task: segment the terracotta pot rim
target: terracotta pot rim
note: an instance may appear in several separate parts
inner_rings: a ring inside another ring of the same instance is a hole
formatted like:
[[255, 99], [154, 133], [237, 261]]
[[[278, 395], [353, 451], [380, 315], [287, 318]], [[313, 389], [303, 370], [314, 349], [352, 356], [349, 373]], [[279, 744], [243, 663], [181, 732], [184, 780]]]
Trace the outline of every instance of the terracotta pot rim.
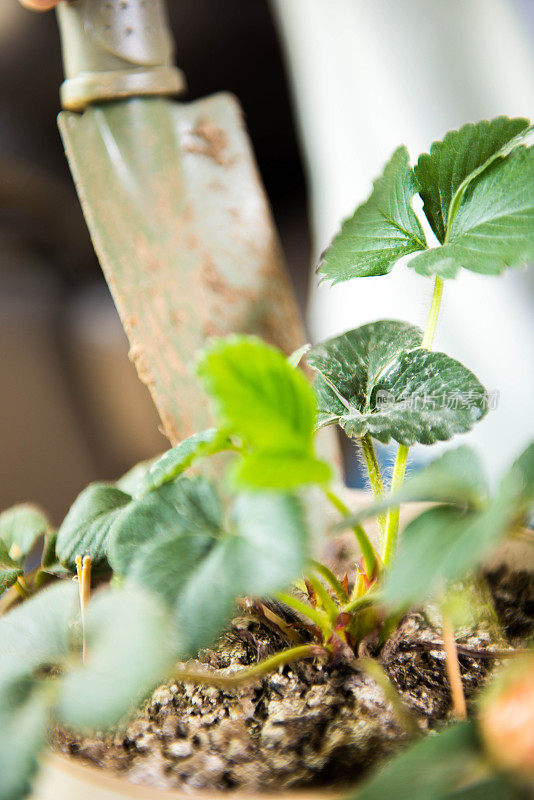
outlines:
[[[226, 791], [211, 789], [199, 789], [186, 792], [179, 789], [165, 789], [155, 786], [132, 783], [109, 770], [80, 763], [69, 757], [49, 750], [43, 760], [42, 769], [46, 771], [59, 772], [71, 779], [85, 784], [96, 792], [93, 796], [97, 799], [99, 790], [114, 792], [119, 796], [133, 800], [221, 800], [226, 797], [236, 800], [266, 800], [271, 797], [277, 800], [307, 800], [311, 798], [318, 800], [338, 800], [344, 793], [326, 789], [306, 788], [281, 792], [252, 792], [240, 789]], [[36, 800], [40, 797], [37, 786]]]

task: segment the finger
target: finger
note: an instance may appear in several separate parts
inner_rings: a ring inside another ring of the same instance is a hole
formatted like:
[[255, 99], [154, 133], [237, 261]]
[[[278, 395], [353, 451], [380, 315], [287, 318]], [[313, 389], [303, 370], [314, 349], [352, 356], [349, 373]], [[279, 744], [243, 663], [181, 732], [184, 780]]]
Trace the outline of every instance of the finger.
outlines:
[[58, 4], [59, 0], [18, 0], [22, 5], [27, 8], [36, 11], [46, 11], [51, 9]]

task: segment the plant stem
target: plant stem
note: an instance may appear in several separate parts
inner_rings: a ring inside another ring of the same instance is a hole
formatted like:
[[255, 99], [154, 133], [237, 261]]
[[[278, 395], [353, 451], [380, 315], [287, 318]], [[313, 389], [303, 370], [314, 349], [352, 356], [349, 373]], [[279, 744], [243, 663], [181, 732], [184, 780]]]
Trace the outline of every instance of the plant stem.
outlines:
[[[400, 508], [397, 506], [390, 509], [387, 516], [386, 531], [382, 558], [385, 566], [388, 567], [396, 550]], [[399, 445], [394, 465], [391, 484], [391, 492], [393, 493], [399, 489], [404, 480], [409, 448], [404, 445]]]
[[311, 565], [315, 571], [325, 579], [337, 596], [342, 603], [348, 602], [348, 596], [342, 584], [330, 569], [325, 565], [315, 560], [311, 560]]
[[[436, 275], [427, 325], [422, 340], [421, 347], [430, 350], [434, 339], [441, 305], [444, 283], [442, 278]], [[383, 560], [385, 567], [389, 566], [396, 550], [399, 520], [399, 506], [389, 509], [385, 529], [385, 539], [383, 553]], [[391, 493], [400, 488], [404, 480], [409, 447], [405, 445], [399, 445], [394, 465], [391, 486]]]
[[[371, 487], [374, 495], [377, 500], [384, 495], [384, 490], [383, 483], [372, 439], [369, 434], [365, 434], [361, 439], [361, 445], [369, 476]], [[384, 535], [386, 526], [386, 515], [382, 513], [377, 516], [381, 534]]]
[[363, 596], [352, 599], [344, 606], [343, 611], [352, 614], [359, 610], [380, 602], [382, 598], [382, 593], [376, 591], [374, 592], [369, 592]]
[[358, 659], [356, 663], [359, 668], [370, 676], [378, 685], [382, 691], [387, 701], [391, 706], [395, 715], [397, 720], [404, 729], [409, 738], [415, 738], [420, 734], [420, 730], [417, 724], [416, 720], [408, 706], [405, 704], [396, 688], [380, 663], [375, 659], [368, 657]]
[[369, 434], [365, 434], [361, 439], [361, 444], [369, 475], [371, 486], [374, 494], [377, 499], [383, 496], [384, 490], [381, 475], [372, 440]]
[[432, 346], [435, 334], [441, 303], [444, 283], [443, 279], [438, 276], [436, 276], [429, 315], [421, 346], [429, 351]]
[[91, 573], [92, 561], [90, 555], [85, 555], [82, 560], [81, 556], [76, 556], [76, 563], [79, 586], [79, 595], [82, 630], [82, 662], [85, 663], [87, 653], [86, 640], [85, 619], [87, 606], [89, 602], [91, 589]]
[[454, 715], [459, 719], [465, 719], [467, 716], [466, 704], [458, 658], [458, 654], [455, 639], [454, 630], [448, 615], [442, 613], [442, 631], [443, 645], [446, 657], [446, 668], [450, 686]]
[[309, 575], [308, 580], [316, 595], [317, 599], [325, 612], [326, 612], [332, 625], [335, 626], [337, 618], [339, 614], [339, 610], [334, 601], [324, 586], [319, 579], [312, 575]]
[[[361, 525], [357, 524], [352, 529], [359, 546], [362, 553], [365, 571], [368, 579], [372, 578], [376, 570], [378, 562], [378, 557], [376, 552], [364, 529]], [[325, 492], [327, 498], [336, 509], [344, 516], [350, 516], [351, 512], [344, 502], [333, 491], [327, 490]]]
[[308, 619], [319, 629], [325, 641], [329, 639], [332, 633], [332, 627], [326, 613], [321, 610], [313, 608], [308, 604], [289, 594], [283, 592], [279, 592], [275, 595], [277, 599]]
[[249, 668], [230, 675], [218, 675], [205, 670], [198, 670], [180, 667], [174, 672], [173, 677], [181, 682], [189, 682], [215, 686], [222, 688], [233, 688], [258, 679], [282, 666], [298, 660], [307, 659], [326, 654], [328, 651], [323, 647], [313, 644], [307, 644], [282, 651]]

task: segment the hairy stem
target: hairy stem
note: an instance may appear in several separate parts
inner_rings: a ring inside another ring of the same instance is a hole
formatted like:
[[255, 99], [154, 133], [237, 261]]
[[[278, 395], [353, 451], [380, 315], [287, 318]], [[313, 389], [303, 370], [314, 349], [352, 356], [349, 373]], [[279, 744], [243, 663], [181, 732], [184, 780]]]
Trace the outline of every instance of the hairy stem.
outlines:
[[421, 346], [429, 351], [432, 347], [434, 338], [441, 304], [444, 283], [443, 279], [438, 276], [436, 276], [429, 315]]
[[[427, 350], [431, 349], [435, 335], [441, 304], [444, 282], [442, 278], [436, 276], [427, 325], [424, 333], [421, 346]], [[385, 529], [385, 537], [383, 553], [383, 560], [386, 567], [390, 564], [396, 550], [399, 520], [399, 507], [393, 507], [388, 512]], [[399, 445], [394, 465], [391, 486], [392, 493], [401, 487], [404, 479], [409, 448], [405, 445]]]
[[263, 661], [251, 667], [229, 675], [218, 675], [205, 670], [198, 670], [185, 667], [179, 667], [174, 671], [173, 678], [181, 682], [189, 682], [225, 688], [237, 687], [258, 679], [282, 666], [298, 660], [308, 659], [327, 654], [327, 649], [313, 644], [307, 644], [282, 651]]
[[[352, 527], [353, 532], [362, 553], [365, 571], [368, 579], [372, 578], [375, 572], [378, 562], [378, 557], [376, 552], [363, 527], [359, 524]], [[327, 490], [325, 493], [327, 498], [334, 507], [344, 516], [350, 516], [351, 512], [344, 502], [332, 491]]]
[[[368, 472], [373, 493], [376, 499], [381, 498], [384, 494], [384, 490], [383, 483], [371, 435], [367, 434], [361, 438], [361, 445]], [[382, 538], [385, 534], [387, 518], [386, 513], [379, 513], [377, 518]]]

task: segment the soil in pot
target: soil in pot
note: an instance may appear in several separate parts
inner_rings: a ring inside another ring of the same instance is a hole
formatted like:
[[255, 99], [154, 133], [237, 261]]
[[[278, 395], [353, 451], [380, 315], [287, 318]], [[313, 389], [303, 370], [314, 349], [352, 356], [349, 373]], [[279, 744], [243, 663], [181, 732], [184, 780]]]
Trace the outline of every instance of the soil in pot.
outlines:
[[[389, 756], [406, 741], [406, 733], [377, 683], [348, 660], [335, 664], [302, 662], [287, 666], [257, 682], [231, 691], [207, 686], [173, 683], [159, 687], [136, 717], [113, 735], [80, 736], [61, 729], [52, 733], [52, 746], [69, 757], [113, 771], [132, 782], [166, 788], [271, 791], [307, 786], [346, 786], [358, 780], [368, 768]], [[432, 728], [450, 714], [450, 698], [439, 632], [423, 614], [414, 613], [405, 618], [380, 652], [381, 663], [422, 730]], [[238, 617], [214, 649], [201, 652], [197, 666], [231, 673], [256, 662], [290, 644], [258, 618]], [[534, 576], [530, 573], [512, 573], [504, 567], [488, 576], [493, 598], [511, 645], [518, 646], [534, 629]], [[459, 657], [466, 696], [471, 697], [499, 661], [479, 652], [493, 648], [489, 631], [480, 626], [460, 639]], [[364, 643], [364, 651], [373, 652], [373, 641]]]

